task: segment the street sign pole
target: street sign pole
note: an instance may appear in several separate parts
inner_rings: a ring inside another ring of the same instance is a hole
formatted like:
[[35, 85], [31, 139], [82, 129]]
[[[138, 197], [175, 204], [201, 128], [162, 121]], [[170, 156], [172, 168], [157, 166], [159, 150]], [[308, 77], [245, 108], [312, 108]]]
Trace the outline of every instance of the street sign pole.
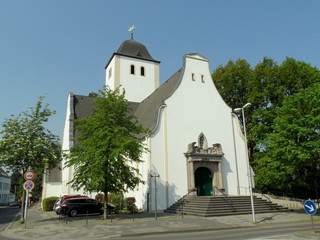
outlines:
[[313, 232], [316, 233], [314, 226], [313, 217], [313, 215], [309, 215], [311, 216], [311, 220], [312, 224]]
[[27, 215], [28, 201], [29, 191], [26, 190], [25, 205], [24, 221], [25, 227], [26, 229], [27, 219]]
[[[28, 200], [29, 196], [29, 192], [30, 190], [31, 192], [34, 187], [34, 182], [31, 180], [27, 180], [23, 185], [23, 187], [26, 193], [25, 200], [24, 218], [25, 227], [26, 229], [27, 219], [27, 211], [29, 199]], [[34, 175], [30, 176], [33, 178]]]
[[308, 200], [304, 202], [304, 209], [307, 214], [311, 216], [311, 221], [314, 234], [315, 233], [316, 233], [315, 229], [314, 228], [313, 216], [317, 211], [317, 210], [316, 206], [314, 202], [310, 200]]

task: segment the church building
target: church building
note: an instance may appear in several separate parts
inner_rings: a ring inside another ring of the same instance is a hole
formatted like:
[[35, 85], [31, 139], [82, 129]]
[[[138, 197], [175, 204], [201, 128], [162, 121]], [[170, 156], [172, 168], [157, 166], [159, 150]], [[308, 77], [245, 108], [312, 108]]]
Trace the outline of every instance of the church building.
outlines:
[[[105, 68], [106, 72], [105, 84], [113, 90], [120, 87], [125, 89], [125, 95], [135, 115], [143, 126], [152, 132], [147, 135], [143, 136], [142, 140], [150, 151], [144, 153], [142, 157], [143, 162], [138, 165], [141, 175], [146, 184], [140, 184], [132, 191], [125, 193], [126, 197], [135, 197], [137, 208], [155, 210], [155, 197], [157, 197], [157, 209], [162, 210], [167, 208], [186, 194], [194, 194], [200, 196], [217, 196], [223, 193], [232, 196], [249, 195], [248, 168], [246, 154], [246, 143], [236, 115], [232, 113], [232, 109], [225, 103], [213, 83], [209, 66], [209, 59], [197, 53], [183, 55], [182, 67], [160, 86], [160, 61], [154, 59], [144, 45], [134, 39], [130, 39], [123, 42], [107, 63]], [[92, 97], [70, 93], [68, 97], [65, 126], [63, 135], [62, 150], [67, 151], [72, 147], [75, 134], [72, 124], [71, 119], [77, 119], [90, 115], [92, 106]], [[76, 191], [67, 184], [73, 177], [73, 168], [63, 168], [65, 159], [61, 161], [61, 170], [54, 170], [44, 178], [43, 198], [68, 194], [86, 194], [94, 198], [95, 194]]]

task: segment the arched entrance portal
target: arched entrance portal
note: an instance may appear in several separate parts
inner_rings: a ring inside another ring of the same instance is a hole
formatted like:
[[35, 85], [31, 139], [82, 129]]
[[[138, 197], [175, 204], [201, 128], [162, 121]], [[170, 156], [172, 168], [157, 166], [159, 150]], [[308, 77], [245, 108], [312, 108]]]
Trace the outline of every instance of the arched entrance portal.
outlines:
[[196, 186], [198, 196], [212, 196], [212, 181], [213, 177], [211, 172], [208, 168], [204, 167], [199, 167], [195, 172], [195, 188]]
[[203, 133], [201, 133], [198, 138], [198, 147], [194, 141], [188, 145], [188, 151], [184, 155], [186, 156], [188, 189], [188, 193], [195, 195], [195, 190], [197, 191], [197, 195], [204, 196], [213, 196], [221, 195], [221, 191], [224, 191], [223, 177], [222, 164], [224, 154], [222, 150], [222, 146], [218, 143], [212, 145], [212, 147], [208, 147], [207, 140]]

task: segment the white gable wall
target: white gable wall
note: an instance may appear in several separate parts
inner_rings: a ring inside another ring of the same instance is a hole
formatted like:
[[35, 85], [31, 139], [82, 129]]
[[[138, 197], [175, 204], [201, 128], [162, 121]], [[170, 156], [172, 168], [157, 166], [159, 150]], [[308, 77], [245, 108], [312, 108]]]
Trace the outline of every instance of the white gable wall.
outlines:
[[[221, 143], [224, 154], [222, 160], [223, 180], [225, 189], [227, 194], [233, 195], [237, 195], [237, 182], [235, 156], [235, 151], [233, 143], [233, 134], [231, 110], [224, 102], [213, 84], [211, 77], [208, 63], [206, 59], [195, 59], [191, 56], [186, 56], [183, 78], [179, 87], [170, 98], [164, 102], [168, 105], [162, 113], [162, 120], [159, 128], [152, 139], [152, 165], [160, 175], [158, 195], [158, 205], [160, 209], [165, 209], [179, 198], [187, 193], [187, 180], [186, 159], [183, 153], [187, 151], [188, 144], [192, 142], [196, 142], [200, 133], [203, 132], [207, 138], [209, 145], [216, 143]], [[241, 176], [246, 175], [246, 167], [244, 145], [244, 141], [240, 138], [238, 133], [236, 133], [236, 140], [238, 147], [238, 168]], [[247, 188], [247, 181], [241, 181], [242, 187]], [[202, 74], [204, 82], [200, 79]], [[193, 74], [194, 80], [191, 79]]]

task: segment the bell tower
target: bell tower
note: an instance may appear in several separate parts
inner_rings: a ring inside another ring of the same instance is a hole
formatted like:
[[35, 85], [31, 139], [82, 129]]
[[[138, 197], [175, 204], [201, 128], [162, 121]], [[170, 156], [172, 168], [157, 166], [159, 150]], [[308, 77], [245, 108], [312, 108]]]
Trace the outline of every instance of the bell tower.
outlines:
[[112, 56], [106, 66], [106, 86], [113, 90], [119, 87], [126, 90], [125, 91], [126, 100], [134, 102], [141, 102], [160, 86], [159, 74], [159, 69], [160, 61], [153, 59], [145, 46], [132, 38], [132, 39], [124, 41], [119, 48]]

